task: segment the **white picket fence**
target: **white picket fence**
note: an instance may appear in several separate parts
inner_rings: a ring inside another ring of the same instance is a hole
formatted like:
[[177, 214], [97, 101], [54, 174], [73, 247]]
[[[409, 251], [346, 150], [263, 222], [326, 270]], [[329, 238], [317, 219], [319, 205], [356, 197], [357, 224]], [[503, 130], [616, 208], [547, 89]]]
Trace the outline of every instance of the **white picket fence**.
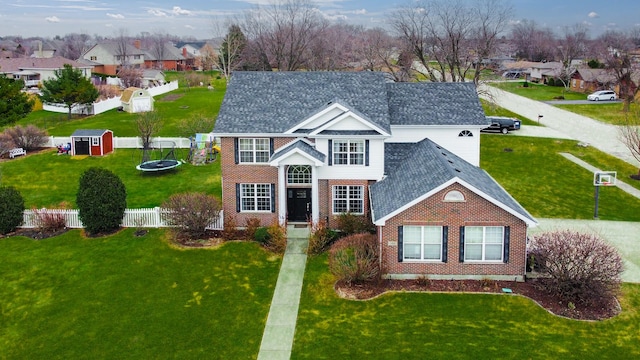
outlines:
[[[166, 214], [167, 210], [159, 207], [153, 208], [131, 209], [125, 209], [125, 213], [121, 225], [123, 227], [149, 228], [170, 227], [163, 220], [163, 214]], [[40, 213], [53, 214], [58, 214], [63, 216], [65, 220], [67, 228], [82, 228], [84, 227], [78, 216], [80, 210], [74, 209], [43, 209], [36, 210]], [[36, 213], [32, 210], [25, 210], [23, 216], [23, 221], [22, 228], [34, 228], [38, 227]], [[218, 217], [206, 228], [212, 230], [222, 230], [224, 216], [221, 210]]]
[[[92, 115], [96, 115], [116, 108], [122, 106], [121, 97], [117, 96], [109, 99], [98, 101], [90, 105], [77, 105], [72, 108], [72, 114]], [[151, 87], [147, 89], [151, 96], [155, 96], [169, 92], [178, 89], [178, 81], [176, 80], [159, 86]], [[69, 108], [64, 104], [43, 104], [43, 110], [52, 112], [63, 113], [67, 113]]]
[[[114, 148], [141, 148], [142, 146], [141, 141], [139, 137], [114, 137]], [[151, 140], [158, 142], [163, 142], [165, 141], [174, 142], [176, 148], [190, 148], [191, 144], [191, 140], [189, 138], [173, 137], [155, 137]], [[66, 144], [71, 142], [71, 136], [50, 136], [47, 142], [42, 147], [55, 147], [61, 144]]]

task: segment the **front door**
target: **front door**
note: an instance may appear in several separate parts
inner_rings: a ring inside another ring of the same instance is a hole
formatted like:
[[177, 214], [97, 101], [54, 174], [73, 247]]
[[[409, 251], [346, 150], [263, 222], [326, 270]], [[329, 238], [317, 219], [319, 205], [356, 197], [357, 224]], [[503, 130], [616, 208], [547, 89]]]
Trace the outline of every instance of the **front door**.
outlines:
[[293, 222], [307, 222], [311, 214], [311, 188], [288, 188], [287, 192], [288, 196], [287, 207], [288, 217], [288, 221]]

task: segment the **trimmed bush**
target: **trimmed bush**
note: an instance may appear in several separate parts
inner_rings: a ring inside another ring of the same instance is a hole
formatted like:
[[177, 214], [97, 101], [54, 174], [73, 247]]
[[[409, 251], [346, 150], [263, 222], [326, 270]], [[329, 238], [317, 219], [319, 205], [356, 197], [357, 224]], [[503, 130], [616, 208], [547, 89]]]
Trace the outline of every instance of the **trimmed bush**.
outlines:
[[329, 253], [329, 269], [339, 280], [349, 284], [366, 282], [378, 280], [380, 276], [379, 257], [376, 235], [371, 234], [354, 234], [341, 239], [331, 246]]
[[168, 225], [174, 226], [173, 230], [177, 236], [178, 240], [183, 241], [202, 239], [206, 233], [206, 229], [219, 215], [221, 207], [220, 202], [213, 196], [202, 193], [197, 193], [192, 193], [173, 194], [162, 206], [166, 211], [164, 218]]
[[270, 237], [269, 232], [267, 227], [258, 227], [254, 233], [253, 239], [257, 242], [263, 245], [267, 245]]
[[620, 286], [623, 261], [617, 250], [596, 235], [587, 234], [567, 230], [544, 233], [533, 237], [529, 245], [529, 256], [532, 262], [531, 266], [549, 277], [541, 280], [545, 290], [565, 301], [590, 305], [595, 304], [616, 294]]
[[267, 228], [268, 236], [266, 247], [271, 251], [278, 254], [284, 254], [286, 247], [287, 243], [286, 234], [286, 227], [282, 226], [277, 222], [275, 222]]
[[79, 187], [76, 200], [79, 211], [79, 217], [88, 233], [92, 235], [113, 232], [119, 228], [123, 218], [126, 207], [126, 190], [124, 184], [119, 177], [109, 170], [101, 168], [94, 167], [86, 170], [81, 176], [79, 182]]
[[23, 196], [12, 186], [0, 186], [0, 234], [6, 234], [15, 231], [17, 227], [21, 225], [23, 221], [23, 214], [25, 209]]

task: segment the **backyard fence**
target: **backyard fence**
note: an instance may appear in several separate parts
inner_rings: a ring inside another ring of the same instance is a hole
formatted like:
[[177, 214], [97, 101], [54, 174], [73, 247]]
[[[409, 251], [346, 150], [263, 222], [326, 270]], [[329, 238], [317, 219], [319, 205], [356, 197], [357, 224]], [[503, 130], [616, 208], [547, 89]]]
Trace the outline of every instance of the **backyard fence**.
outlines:
[[[150, 228], [169, 227], [163, 219], [168, 210], [158, 207], [153, 208], [133, 209], [126, 209], [121, 225], [123, 227]], [[84, 227], [78, 216], [80, 210], [74, 209], [48, 209], [44, 208], [37, 210], [25, 210], [23, 216], [23, 221], [22, 228], [34, 228], [38, 227], [38, 222], [37, 213], [41, 214], [60, 215], [64, 217], [67, 228], [82, 228]], [[218, 217], [206, 228], [210, 230], [222, 230], [224, 216], [221, 210]]]
[[[139, 137], [114, 137], [113, 141], [114, 145], [114, 148], [132, 148], [134, 149], [143, 147]], [[163, 142], [165, 141], [174, 142], [176, 148], [191, 148], [191, 141], [189, 138], [175, 137], [154, 137], [151, 141], [158, 142]], [[71, 143], [71, 136], [50, 136], [47, 141], [42, 147], [55, 147], [61, 144]]]

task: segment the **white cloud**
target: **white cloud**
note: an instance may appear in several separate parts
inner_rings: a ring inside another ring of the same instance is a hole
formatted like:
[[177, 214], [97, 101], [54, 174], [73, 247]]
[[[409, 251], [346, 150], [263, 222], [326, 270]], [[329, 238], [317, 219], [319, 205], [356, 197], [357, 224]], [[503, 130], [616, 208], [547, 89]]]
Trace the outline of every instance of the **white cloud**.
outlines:
[[509, 20], [508, 23], [509, 26], [514, 26], [519, 24], [522, 22], [519, 20]]
[[196, 28], [194, 26], [190, 25], [186, 25], [183, 27], [193, 30]]
[[44, 19], [48, 22], [55, 23], [60, 22], [60, 19], [58, 17], [54, 16], [49, 16], [51, 17], [47, 17]]
[[190, 15], [192, 14], [191, 11], [184, 9], [178, 6], [174, 6], [172, 12], [175, 15]]
[[360, 10], [355, 10], [351, 13], [358, 15], [363, 15], [367, 14], [367, 10], [365, 9], [358, 9]]
[[167, 17], [168, 15], [164, 12], [162, 10], [154, 9], [150, 9], [146, 11], [148, 12], [148, 13], [158, 17]]
[[109, 17], [116, 19], [123, 19], [125, 18], [124, 15], [120, 14], [115, 14], [107, 13], [106, 15]]
[[588, 16], [588, 17], [593, 18], [598, 18], [599, 16], [599, 14], [595, 12], [594, 13], [593, 11], [589, 13]]

